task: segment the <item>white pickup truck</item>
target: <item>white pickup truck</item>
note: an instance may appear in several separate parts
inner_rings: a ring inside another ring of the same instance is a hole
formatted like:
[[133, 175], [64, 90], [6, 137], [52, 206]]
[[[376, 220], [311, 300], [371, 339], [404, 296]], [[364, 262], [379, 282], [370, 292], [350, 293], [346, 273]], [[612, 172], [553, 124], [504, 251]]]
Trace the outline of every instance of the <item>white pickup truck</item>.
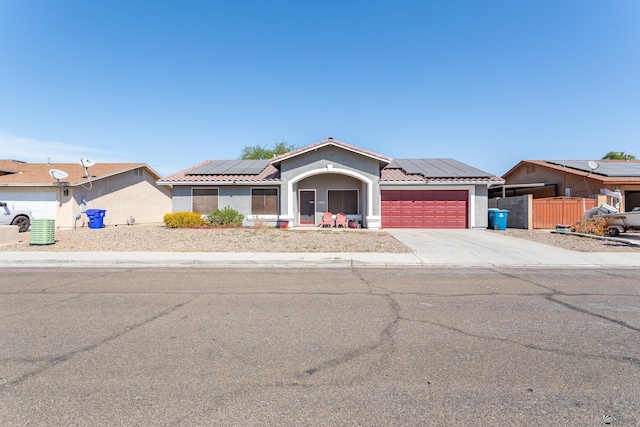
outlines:
[[15, 206], [11, 203], [0, 202], [0, 225], [17, 225], [19, 228], [19, 232], [26, 232], [30, 226], [32, 213], [29, 209]]

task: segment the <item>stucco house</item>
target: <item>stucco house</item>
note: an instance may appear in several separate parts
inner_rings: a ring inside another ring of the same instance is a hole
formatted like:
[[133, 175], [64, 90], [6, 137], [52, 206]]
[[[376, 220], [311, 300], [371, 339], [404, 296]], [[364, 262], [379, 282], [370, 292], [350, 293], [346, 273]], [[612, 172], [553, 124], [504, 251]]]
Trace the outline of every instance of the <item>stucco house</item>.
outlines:
[[[29, 208], [36, 219], [55, 219], [56, 228], [69, 228], [87, 225], [87, 219], [83, 212], [88, 209], [105, 209], [104, 225], [113, 225], [126, 224], [132, 217], [136, 223], [162, 222], [164, 214], [171, 211], [171, 188], [157, 184], [160, 175], [144, 163], [96, 163], [86, 168], [78, 163], [28, 163], [10, 160], [0, 160], [0, 200]], [[69, 176], [57, 180], [49, 172], [53, 169], [62, 171]]]
[[609, 195], [619, 190], [622, 198], [619, 202], [620, 211], [627, 211], [640, 205], [640, 160], [523, 160], [516, 165], [503, 175], [505, 182], [504, 186], [492, 191], [492, 195], [505, 197], [527, 194], [532, 194], [534, 199], [560, 196], [601, 199], [612, 205], [615, 203]]
[[173, 211], [192, 211], [206, 214], [216, 209], [228, 206], [245, 215], [245, 225], [251, 225], [258, 221], [272, 226], [278, 221], [287, 221], [289, 226], [317, 226], [325, 212], [343, 212], [369, 229], [390, 228], [485, 228], [487, 224], [487, 208], [488, 186], [503, 181], [493, 175], [452, 159], [394, 159], [330, 138], [268, 160], [209, 160], [159, 180], [158, 184], [172, 186]]

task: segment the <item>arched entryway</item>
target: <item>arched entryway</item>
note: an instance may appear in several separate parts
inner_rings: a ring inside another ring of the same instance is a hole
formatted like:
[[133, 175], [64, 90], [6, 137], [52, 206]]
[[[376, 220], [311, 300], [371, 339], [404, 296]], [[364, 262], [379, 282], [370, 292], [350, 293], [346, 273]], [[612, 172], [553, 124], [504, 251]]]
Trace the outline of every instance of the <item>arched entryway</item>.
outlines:
[[[334, 167], [327, 167], [306, 171], [287, 181], [287, 216], [293, 219], [294, 225], [314, 225], [319, 224], [319, 218], [325, 211], [335, 214], [339, 211], [349, 210], [348, 214], [359, 217], [364, 227], [368, 223], [374, 210], [373, 181], [360, 173], [352, 170]], [[353, 212], [354, 202], [354, 194], [356, 199], [357, 212]]]

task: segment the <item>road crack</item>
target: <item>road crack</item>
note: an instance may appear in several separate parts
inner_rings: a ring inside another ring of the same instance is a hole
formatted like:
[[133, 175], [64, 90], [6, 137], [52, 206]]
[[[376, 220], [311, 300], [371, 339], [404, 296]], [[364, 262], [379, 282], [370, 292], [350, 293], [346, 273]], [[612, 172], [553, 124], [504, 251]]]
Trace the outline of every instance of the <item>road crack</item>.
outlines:
[[[184, 302], [172, 306], [166, 309], [161, 311], [155, 315], [144, 320], [125, 327], [121, 331], [111, 335], [99, 341], [61, 355], [53, 357], [45, 358], [36, 361], [47, 362], [43, 366], [28, 372], [13, 380], [0, 385], [0, 392], [8, 387], [17, 385], [45, 371], [50, 369], [63, 362], [79, 354], [93, 350], [100, 346], [117, 339], [128, 333], [168, 315], [194, 301], [198, 297], [197, 295], [192, 298]], [[20, 359], [3, 359], [2, 362], [11, 361], [25, 361]]]
[[563, 306], [571, 310], [584, 314], [602, 319], [613, 323], [617, 325], [631, 330], [636, 332], [640, 332], [640, 328], [631, 325], [623, 321], [615, 319], [596, 313], [587, 310], [579, 307], [560, 300], [555, 298], [553, 294], [547, 295], [544, 297], [549, 301]]
[[372, 285], [363, 277], [358, 270], [354, 268], [352, 272], [367, 286], [369, 295], [382, 298], [386, 301], [391, 313], [391, 319], [380, 332], [378, 335], [379, 339], [369, 346], [362, 347], [344, 352], [342, 355], [322, 362], [305, 370], [301, 373], [297, 374], [295, 378], [302, 378], [310, 376], [320, 372], [335, 368], [356, 358], [367, 353], [373, 352], [389, 344], [390, 349], [381, 356], [382, 361], [395, 351], [395, 344], [393, 336], [399, 322], [402, 318], [400, 313], [401, 309], [397, 301], [393, 298], [391, 294], [378, 294], [374, 293]]
[[452, 326], [436, 322], [425, 320], [412, 319], [404, 318], [403, 320], [427, 324], [440, 327], [453, 332], [469, 337], [515, 345], [523, 347], [532, 350], [553, 353], [566, 356], [595, 359], [613, 360], [619, 362], [631, 363], [633, 365], [640, 366], [640, 358], [628, 356], [609, 356], [590, 354], [581, 353], [552, 348], [545, 347], [519, 342], [511, 339], [474, 334]]

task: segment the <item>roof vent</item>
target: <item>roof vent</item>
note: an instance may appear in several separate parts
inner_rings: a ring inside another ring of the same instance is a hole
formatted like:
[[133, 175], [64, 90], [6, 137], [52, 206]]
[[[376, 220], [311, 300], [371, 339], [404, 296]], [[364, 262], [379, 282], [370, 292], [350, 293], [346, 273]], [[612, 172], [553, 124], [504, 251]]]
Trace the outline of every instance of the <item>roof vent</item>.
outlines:
[[329, 135], [328, 140], [333, 140], [333, 138], [334, 137], [330, 136]]

